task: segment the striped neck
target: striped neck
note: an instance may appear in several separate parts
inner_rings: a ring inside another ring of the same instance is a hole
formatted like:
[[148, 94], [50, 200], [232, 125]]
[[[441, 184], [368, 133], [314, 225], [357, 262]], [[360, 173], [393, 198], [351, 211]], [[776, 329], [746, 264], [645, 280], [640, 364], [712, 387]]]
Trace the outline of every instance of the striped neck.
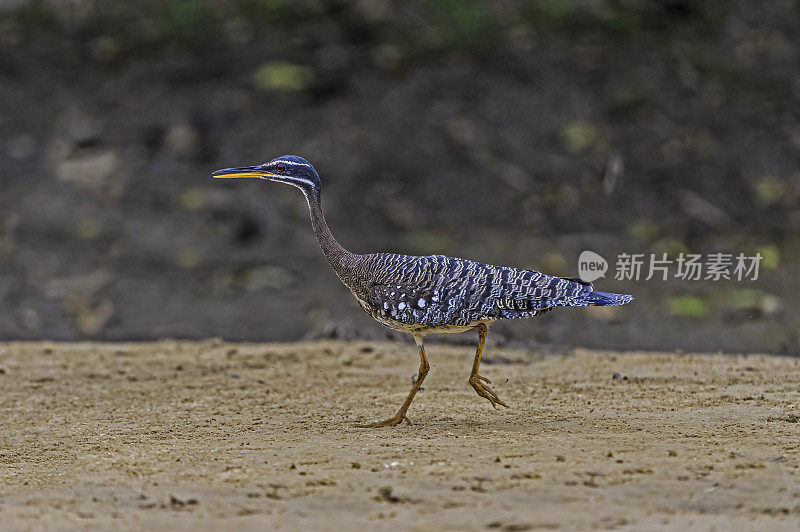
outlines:
[[346, 277], [346, 271], [353, 262], [355, 255], [347, 250], [336, 241], [329, 228], [325, 219], [321, 206], [320, 192], [314, 189], [308, 190], [303, 190], [309, 206], [312, 228], [316, 238], [326, 258], [337, 274], [343, 281]]

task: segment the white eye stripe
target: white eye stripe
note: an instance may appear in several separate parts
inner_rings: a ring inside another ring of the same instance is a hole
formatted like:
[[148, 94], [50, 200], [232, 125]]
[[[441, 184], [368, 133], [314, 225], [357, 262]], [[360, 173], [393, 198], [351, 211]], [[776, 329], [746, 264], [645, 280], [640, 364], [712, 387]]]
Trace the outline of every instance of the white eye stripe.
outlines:
[[280, 163], [292, 165], [297, 166], [303, 166], [311, 168], [313, 167], [310, 164], [291, 161], [282, 160], [273, 161], [276, 163]]
[[301, 182], [312, 188], [316, 186], [312, 181], [303, 178], [293, 177], [281, 178], [287, 183], [299, 187], [297, 182]]

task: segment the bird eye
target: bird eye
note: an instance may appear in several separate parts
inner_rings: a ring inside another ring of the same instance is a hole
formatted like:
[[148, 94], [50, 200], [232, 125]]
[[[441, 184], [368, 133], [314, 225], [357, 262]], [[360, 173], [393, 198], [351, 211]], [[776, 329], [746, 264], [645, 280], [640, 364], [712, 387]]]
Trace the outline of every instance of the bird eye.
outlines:
[[275, 168], [277, 172], [283, 172], [286, 170], [286, 166], [282, 163], [277, 163], [279, 164], [276, 164]]

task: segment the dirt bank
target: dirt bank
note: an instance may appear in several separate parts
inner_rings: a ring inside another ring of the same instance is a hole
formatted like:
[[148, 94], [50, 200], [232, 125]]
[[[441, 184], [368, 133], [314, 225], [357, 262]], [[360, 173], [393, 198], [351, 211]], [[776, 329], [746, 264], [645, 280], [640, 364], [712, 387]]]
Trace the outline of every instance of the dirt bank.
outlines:
[[433, 368], [409, 413], [415, 425], [373, 430], [356, 429], [353, 425], [390, 416], [405, 396], [418, 362], [410, 344], [321, 342], [317, 343], [237, 345], [212, 341], [203, 343], [91, 344], [0, 344], [0, 520], [7, 529], [140, 527], [186, 529], [336, 527], [356, 524], [373, 529], [458, 529], [523, 530], [588, 528], [613, 529], [791, 529], [800, 519], [800, 359], [781, 357], [585, 352], [546, 357], [524, 351], [489, 349], [483, 373], [511, 408], [495, 411], [466, 384], [473, 348], [431, 345], [427, 351]]

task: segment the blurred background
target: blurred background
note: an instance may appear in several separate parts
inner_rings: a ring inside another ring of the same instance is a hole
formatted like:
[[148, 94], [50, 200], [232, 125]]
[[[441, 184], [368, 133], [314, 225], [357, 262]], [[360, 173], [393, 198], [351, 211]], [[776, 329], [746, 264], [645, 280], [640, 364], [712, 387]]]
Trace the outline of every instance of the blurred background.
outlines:
[[[212, 181], [210, 173], [220, 167], [255, 164], [289, 152], [307, 157], [322, 175], [327, 219], [340, 242], [354, 252], [440, 253], [576, 277], [579, 252], [592, 249], [610, 262], [608, 275], [595, 283], [601, 290], [634, 293], [637, 301], [623, 308], [557, 310], [540, 318], [494, 325], [494, 342], [545, 347], [578, 345], [624, 349], [677, 349], [800, 353], [800, 270], [800, 8], [795, 0], [548, 0], [487, 2], [467, 0], [138, 0], [0, 0], [0, 339], [134, 339], [222, 337], [233, 340], [291, 340], [305, 338], [383, 338], [395, 335], [363, 314], [327, 265], [310, 231], [306, 204], [297, 190], [261, 181]], [[762, 253], [761, 269], [756, 281], [614, 280], [618, 253], [668, 253], [673, 259], [681, 253]], [[472, 343], [470, 335], [449, 338]]]

